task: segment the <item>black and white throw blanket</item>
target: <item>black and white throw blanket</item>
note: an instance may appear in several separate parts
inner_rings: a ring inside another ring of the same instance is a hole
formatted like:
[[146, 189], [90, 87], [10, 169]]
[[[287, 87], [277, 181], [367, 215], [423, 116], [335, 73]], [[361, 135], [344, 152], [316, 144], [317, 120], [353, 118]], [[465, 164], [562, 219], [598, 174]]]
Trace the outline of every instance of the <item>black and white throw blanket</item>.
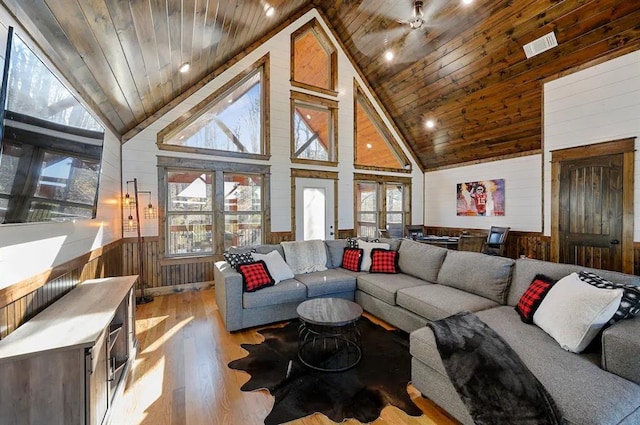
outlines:
[[499, 335], [472, 313], [463, 312], [429, 324], [434, 333], [438, 349], [449, 377], [476, 424], [485, 425], [557, 425], [564, 424], [558, 409], [550, 396], [543, 386], [522, 362], [518, 356]]

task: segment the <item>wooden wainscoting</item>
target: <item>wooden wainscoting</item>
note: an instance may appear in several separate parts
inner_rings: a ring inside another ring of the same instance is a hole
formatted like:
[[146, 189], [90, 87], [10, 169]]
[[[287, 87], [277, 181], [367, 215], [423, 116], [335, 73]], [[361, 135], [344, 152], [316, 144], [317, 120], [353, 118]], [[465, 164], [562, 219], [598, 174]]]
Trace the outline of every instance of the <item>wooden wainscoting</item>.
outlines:
[[118, 240], [107, 245], [6, 288], [0, 290], [0, 340], [6, 336], [74, 288], [81, 282], [88, 279], [107, 277], [122, 275], [122, 240]]
[[[507, 241], [506, 256], [512, 258], [517, 258], [522, 255], [524, 255], [529, 258], [550, 261], [550, 237], [546, 236], [539, 232], [531, 232], [509, 231]], [[482, 235], [486, 236], [488, 233], [488, 229], [475, 229], [425, 226], [425, 234], [458, 236], [464, 231], [472, 235]]]

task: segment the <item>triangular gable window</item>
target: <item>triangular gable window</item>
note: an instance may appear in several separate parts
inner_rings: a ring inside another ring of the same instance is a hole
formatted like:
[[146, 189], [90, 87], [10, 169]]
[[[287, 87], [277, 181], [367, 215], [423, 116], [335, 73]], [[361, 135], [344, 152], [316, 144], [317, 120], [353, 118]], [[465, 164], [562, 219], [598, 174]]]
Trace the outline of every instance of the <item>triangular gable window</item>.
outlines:
[[291, 39], [292, 58], [291, 75], [291, 84], [296, 87], [312, 90], [331, 95], [336, 95], [337, 75], [337, 51], [316, 19], [313, 19], [292, 34]]
[[357, 85], [355, 89], [356, 96], [355, 101], [355, 127], [354, 131], [355, 137], [355, 168], [367, 169], [403, 171], [410, 171], [410, 162], [390, 134], [379, 116]]
[[158, 144], [160, 148], [205, 153], [209, 151], [220, 151], [215, 154], [258, 156], [265, 155], [266, 148], [265, 98], [268, 84], [265, 74], [265, 60], [257, 64], [197, 105], [185, 115], [187, 120], [182, 117], [158, 133]]

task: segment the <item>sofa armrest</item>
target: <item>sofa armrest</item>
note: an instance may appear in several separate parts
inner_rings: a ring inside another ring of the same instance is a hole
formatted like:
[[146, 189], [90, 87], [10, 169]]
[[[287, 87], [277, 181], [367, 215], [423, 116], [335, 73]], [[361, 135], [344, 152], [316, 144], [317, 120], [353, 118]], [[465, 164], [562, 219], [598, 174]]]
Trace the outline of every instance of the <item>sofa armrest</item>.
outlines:
[[225, 261], [220, 261], [215, 263], [214, 272], [215, 295], [218, 308], [225, 326], [228, 331], [234, 331], [242, 328], [242, 301], [243, 291], [242, 276]]
[[601, 360], [603, 369], [636, 383], [640, 385], [640, 363], [638, 360], [638, 354], [640, 351], [640, 318], [634, 318], [620, 321], [605, 330], [602, 335], [602, 358]]

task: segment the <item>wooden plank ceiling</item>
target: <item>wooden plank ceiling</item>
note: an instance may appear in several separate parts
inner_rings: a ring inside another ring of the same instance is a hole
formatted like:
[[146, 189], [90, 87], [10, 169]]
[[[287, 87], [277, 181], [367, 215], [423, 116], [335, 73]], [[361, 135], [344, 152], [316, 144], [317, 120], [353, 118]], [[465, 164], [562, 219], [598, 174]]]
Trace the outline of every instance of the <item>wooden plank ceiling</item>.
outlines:
[[[423, 170], [538, 152], [542, 144], [542, 80], [597, 63], [640, 48], [640, 0], [475, 0], [468, 6], [460, 0], [426, 0], [423, 5], [425, 25], [413, 31], [405, 21], [411, 18], [413, 0], [213, 0], [0, 0], [25, 28], [65, 76], [125, 141], [167, 110], [258, 44], [265, 37], [312, 7], [319, 9], [417, 157]], [[527, 60], [521, 46], [553, 30], [560, 46]], [[182, 75], [177, 68], [186, 61], [191, 64], [191, 72]], [[383, 55], [388, 50], [394, 51], [394, 59], [388, 62]], [[425, 123], [429, 118], [435, 122], [435, 128], [427, 130]], [[276, 9], [270, 18], [265, 13], [269, 5]]]

